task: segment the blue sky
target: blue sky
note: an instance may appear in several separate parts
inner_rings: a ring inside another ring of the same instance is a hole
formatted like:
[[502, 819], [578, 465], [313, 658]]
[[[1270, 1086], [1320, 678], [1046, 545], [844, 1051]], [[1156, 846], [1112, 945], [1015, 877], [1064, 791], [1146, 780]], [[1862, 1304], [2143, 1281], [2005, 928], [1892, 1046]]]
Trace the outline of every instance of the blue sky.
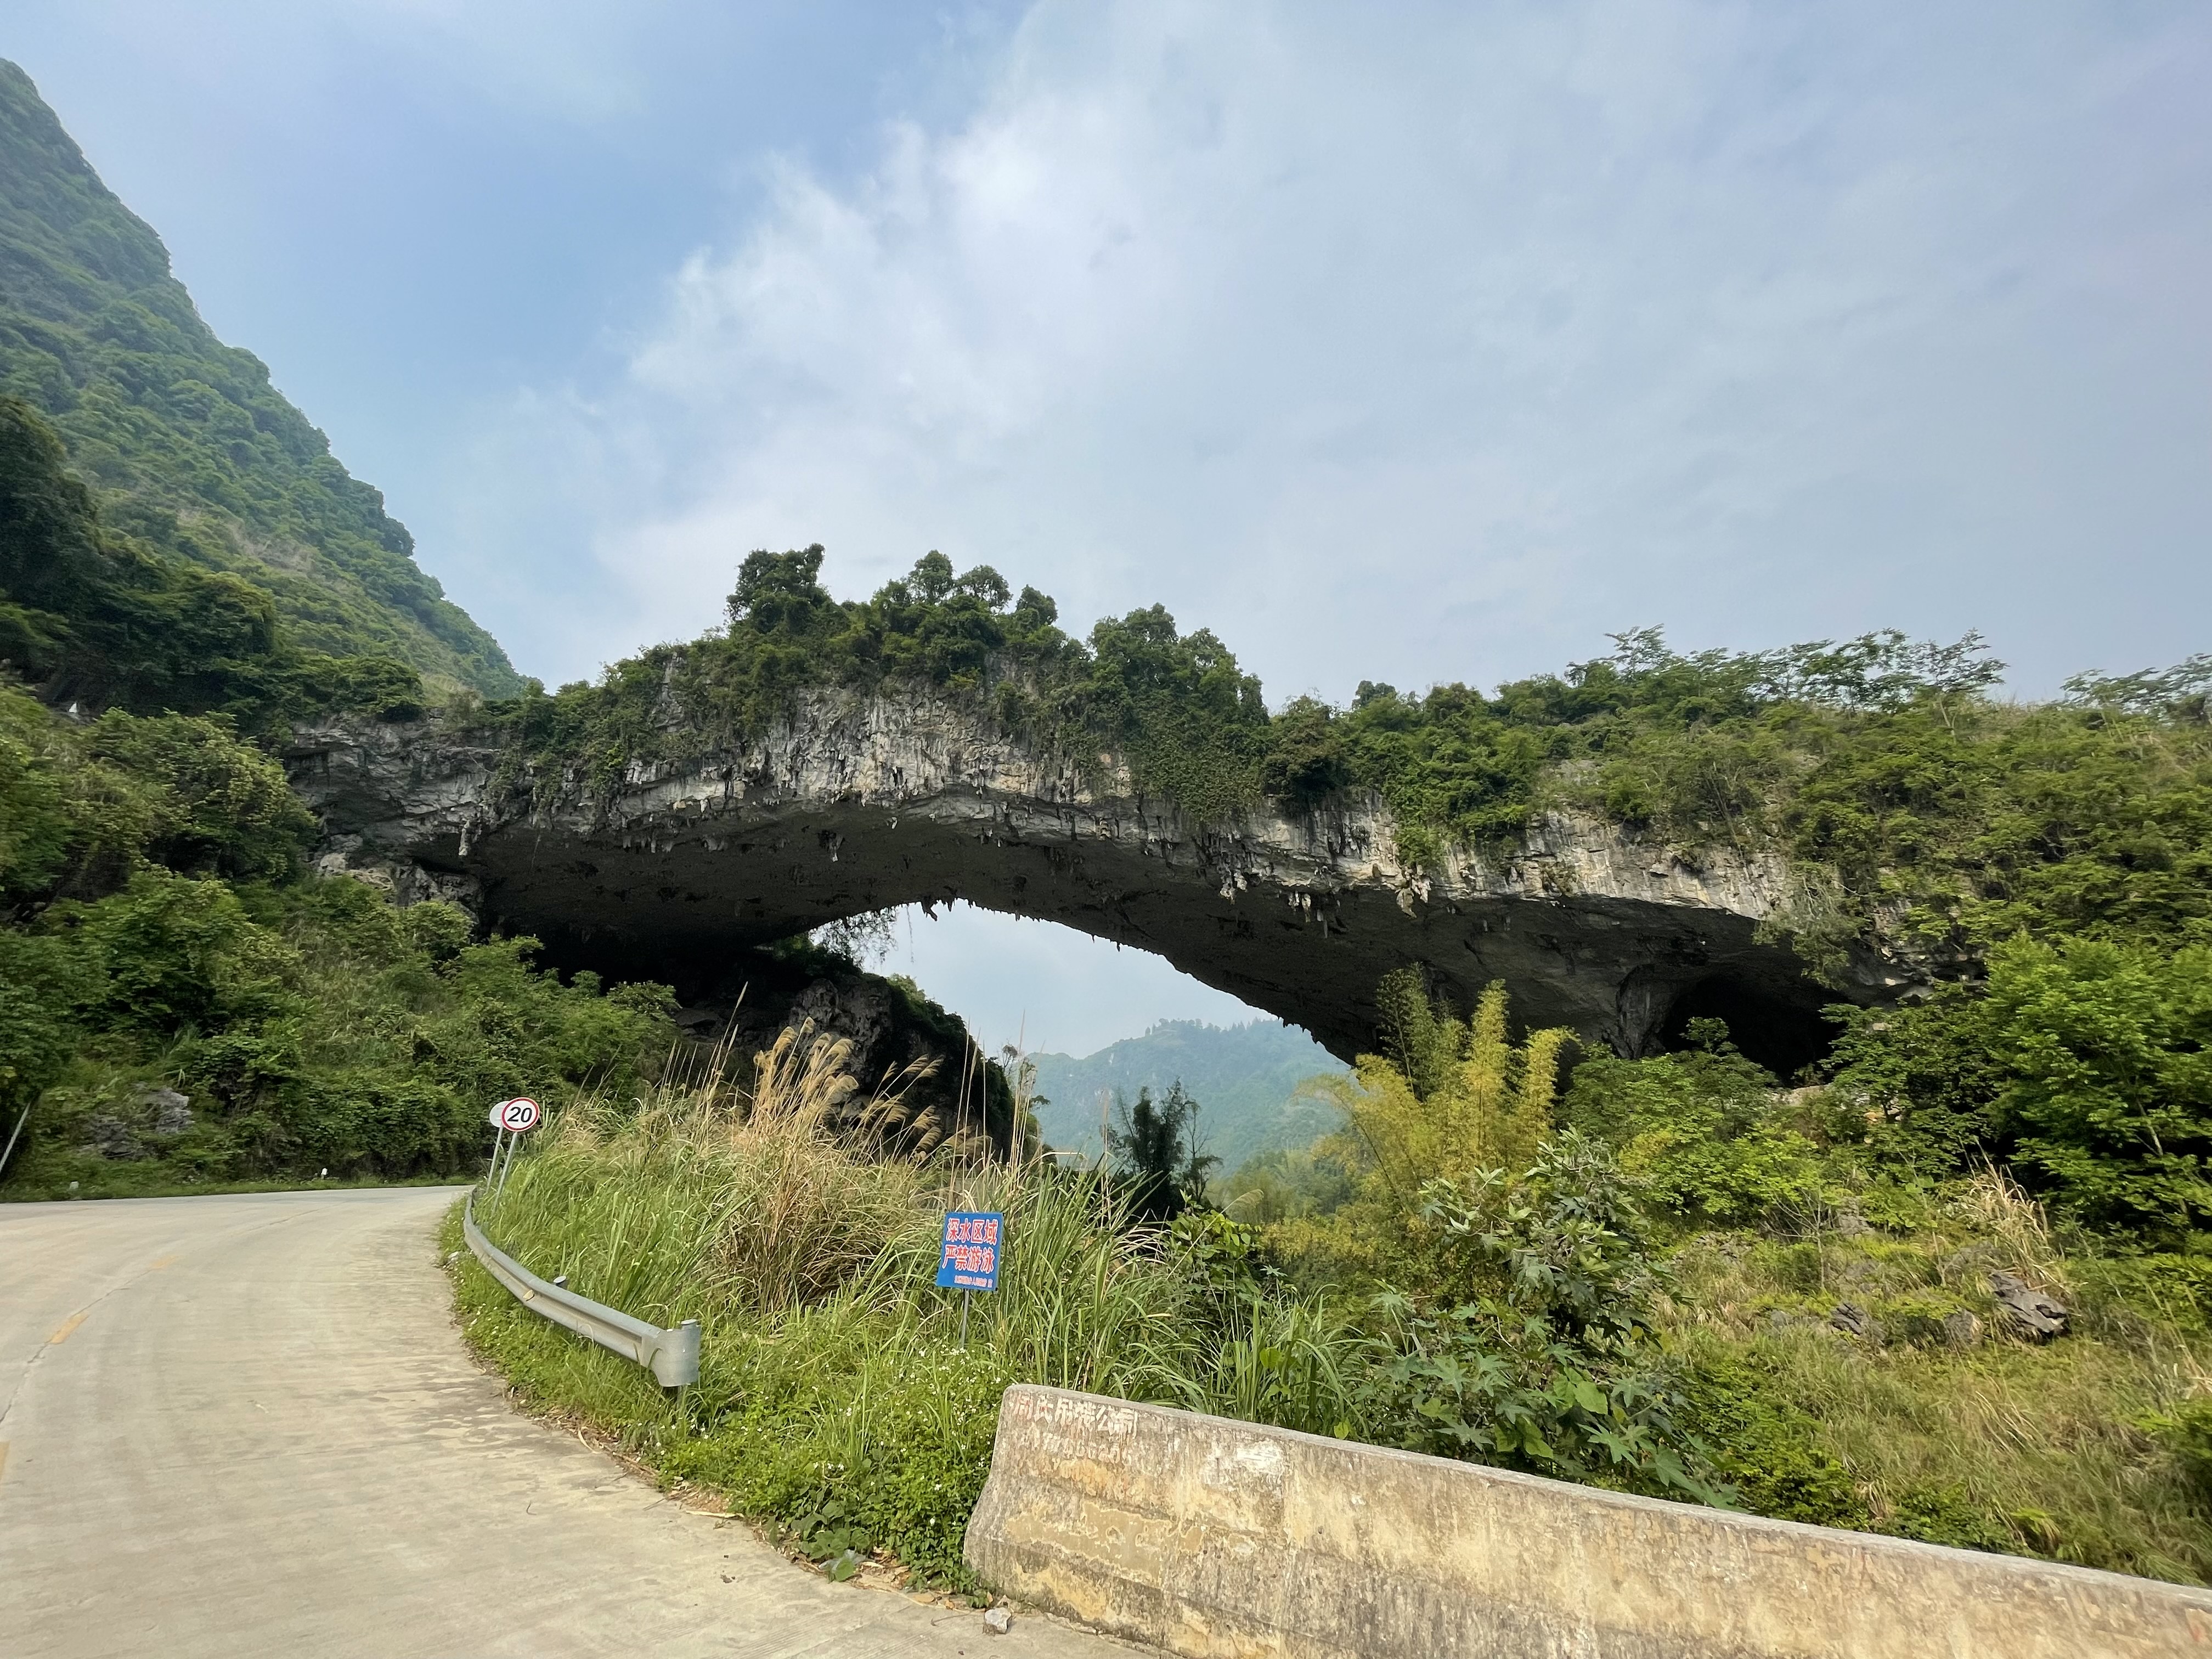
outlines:
[[[118, 192], [155, 226], [217, 331], [253, 350], [416, 533], [423, 561], [531, 672], [555, 683], [710, 622], [746, 549], [824, 541], [833, 587], [863, 592], [932, 546], [1056, 593], [1071, 623], [1157, 600], [1221, 634], [1279, 698], [1373, 678], [1493, 682], [1594, 653], [1609, 629], [1660, 623], [1680, 644], [1757, 646], [1893, 625], [1945, 638], [1980, 628], [2032, 694], [2084, 667], [2130, 670], [2212, 645], [2212, 14], [2199, 4], [1570, 3], [1345, 6], [631, 4], [17, 0], [0, 33]], [[935, 987], [994, 1029], [1041, 981], [1084, 984], [1046, 1044], [1083, 1051], [1157, 1015], [1201, 1012], [1164, 972], [981, 921], [948, 927]]]

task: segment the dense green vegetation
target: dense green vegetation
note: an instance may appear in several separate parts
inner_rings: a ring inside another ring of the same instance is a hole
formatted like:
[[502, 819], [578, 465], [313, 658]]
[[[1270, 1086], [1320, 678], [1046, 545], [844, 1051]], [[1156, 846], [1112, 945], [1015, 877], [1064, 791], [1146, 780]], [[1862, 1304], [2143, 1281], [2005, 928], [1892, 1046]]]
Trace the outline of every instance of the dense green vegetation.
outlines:
[[[1692, 1021], [1689, 1050], [1641, 1061], [1590, 1055], [1553, 1091], [1564, 1032], [1508, 1043], [1497, 988], [1468, 1023], [1453, 1022], [1406, 976], [1384, 988], [1386, 1056], [1368, 1057], [1344, 1095], [1345, 1128], [1300, 1153], [1255, 1160], [1216, 1188], [1297, 1282], [1370, 1297], [1439, 1449], [1587, 1480], [1615, 1480], [1630, 1448], [1672, 1487], [1771, 1515], [2201, 1583], [2212, 1574], [2212, 1498], [2196, 1447], [2208, 1419], [2212, 1243], [2202, 1219], [2208, 982], [2200, 950], [2156, 957], [2094, 941], [2056, 947], [2022, 939], [1994, 954], [1986, 994], [1951, 994], [1972, 1013], [1972, 1053], [1983, 1087], [1970, 1112], [1938, 1120], [1896, 1091], [1901, 1060], [1936, 1069], [1969, 1047], [1954, 1024], [1942, 1060], [1929, 1055], [1924, 1026], [1954, 1020], [1945, 1002], [1859, 1020], [1826, 1086], [1789, 1091], [1739, 1053], [1719, 1021]], [[2069, 1312], [2057, 1336], [2027, 1329], [2004, 1307], [2006, 1285], [2057, 1298]], [[1596, 1296], [1607, 1320], [1594, 1344], [1579, 1303]]]
[[[851, 1083], [826, 1060], [804, 1080], [772, 1055], [749, 1092], [720, 1083], [661, 1091], [641, 1109], [573, 1109], [489, 1218], [495, 1235], [543, 1271], [660, 1320], [702, 1318], [708, 1358], [700, 1388], [668, 1401], [635, 1368], [537, 1321], [466, 1262], [460, 1292], [470, 1334], [542, 1408], [582, 1414], [622, 1437], [665, 1479], [708, 1486], [840, 1575], [867, 1564], [962, 1586], [957, 1540], [985, 1476], [998, 1395], [1012, 1380], [1051, 1382], [1767, 1515], [2200, 1583], [2212, 1577], [2210, 1251], [2194, 1231], [2149, 1237], [2099, 1218], [2104, 1185], [2040, 1206], [1996, 1164], [1930, 1165], [1925, 1146], [1869, 1132], [1857, 1059], [1826, 1090], [1784, 1091], [1706, 1020], [1685, 1053], [1639, 1061], [1590, 1056], [1563, 1084], [1564, 1031], [1512, 1039], [1502, 988], [1462, 1020], [1406, 973], [1383, 987], [1382, 1046], [1340, 1090], [1344, 1128], [1304, 1155], [1212, 1184], [1188, 1141], [1187, 1101], [1123, 1114], [1111, 1173], [962, 1161], [886, 1162], [820, 1132]], [[2093, 971], [2059, 988], [2038, 946], [1995, 971], [1994, 1005], [2035, 996], [2039, 1020], [1999, 1056], [2039, 1110], [2059, 1072], [2040, 1036], [2049, 1024], [2091, 1054], [2114, 1006], [2168, 1006], [2171, 988], [2116, 991]], [[1006, 1292], [981, 1304], [970, 1345], [956, 1341], [957, 1304], [931, 1285], [936, 1217], [945, 1206], [1003, 1207], [1010, 1216]], [[2090, 1111], [2038, 1118], [2042, 1156], [2173, 1173], [2152, 1156], [2114, 1152]], [[2068, 1310], [2055, 1338], [2013, 1322], [2006, 1287]], [[2168, 1044], [2185, 1067], [2203, 1048]]]
[[294, 721], [343, 712], [412, 720], [437, 690], [512, 691], [519, 684], [495, 644], [438, 593], [374, 490], [349, 477], [252, 356], [217, 343], [172, 276], [160, 240], [106, 191], [19, 70], [0, 63], [0, 1146], [15, 1139], [1, 1178], [9, 1197], [121, 1193], [313, 1177], [451, 1176], [480, 1154], [484, 1104], [505, 1092], [630, 1086], [663, 1060], [673, 1040], [661, 990], [562, 981], [532, 966], [531, 940], [474, 940], [469, 916], [443, 903], [399, 909], [358, 881], [312, 878], [303, 862], [315, 828], [266, 749]]
[[567, 983], [532, 966], [529, 939], [472, 942], [471, 917], [442, 902], [398, 908], [361, 881], [310, 877], [303, 860], [317, 828], [256, 734], [277, 734], [291, 719], [349, 709], [411, 718], [422, 690], [416, 670], [386, 657], [332, 658], [294, 647], [268, 593], [234, 574], [198, 569], [106, 526], [92, 494], [66, 470], [54, 433], [21, 400], [0, 397], [0, 664], [40, 685], [52, 703], [0, 675], [0, 1145], [24, 1131], [0, 1176], [9, 1197], [126, 1193], [282, 1177], [447, 1175], [466, 1168], [483, 1148], [484, 1106], [506, 1093], [629, 1086], [671, 1049], [665, 990], [640, 985], [607, 993], [587, 974]]
[[607, 993], [587, 974], [567, 983], [532, 967], [527, 939], [473, 943], [467, 914], [437, 902], [400, 909], [364, 882], [305, 875], [300, 859], [314, 828], [275, 763], [222, 717], [112, 710], [81, 723], [58, 717], [24, 692], [0, 686], [0, 1139], [28, 1113], [27, 1130], [4, 1173], [9, 1197], [127, 1193], [278, 1176], [447, 1174], [467, 1168], [485, 1147], [485, 1103], [513, 1093], [630, 1088], [672, 1048], [664, 989], [641, 985]]
[[1064, 748], [1080, 769], [1096, 774], [1109, 750], [1127, 758], [1139, 784], [1205, 816], [1254, 805], [1272, 724], [1256, 682], [1210, 632], [1182, 635], [1160, 606], [1097, 623], [1085, 646], [1060, 630], [1055, 602], [1029, 586], [1017, 596], [988, 565], [959, 574], [933, 550], [866, 601], [837, 602], [818, 581], [824, 550], [748, 555], [729, 600], [726, 628], [684, 646], [659, 646], [611, 667], [598, 684], [578, 684], [493, 708], [526, 757], [555, 780], [577, 768], [592, 792], [611, 793], [632, 759], [696, 756], [716, 745], [752, 738], [812, 688], [912, 685], [979, 701], [1010, 728]]
[[403, 720], [420, 715], [422, 686], [415, 669], [386, 656], [332, 657], [295, 647], [268, 592], [230, 573], [206, 571], [179, 561], [106, 525], [92, 493], [68, 468], [52, 428], [22, 400], [0, 395], [0, 666], [40, 687], [57, 704], [154, 712], [218, 713], [258, 733], [276, 730], [289, 719], [347, 710]]
[[106, 189], [19, 67], [0, 60], [0, 393], [21, 398], [50, 419], [115, 529], [181, 566], [248, 578], [301, 647], [328, 657], [394, 659], [443, 686], [506, 696], [520, 686], [502, 651], [416, 565], [409, 532], [386, 514], [379, 492], [346, 473], [318, 430], [271, 386], [264, 364], [216, 339], [173, 276], [161, 239]]

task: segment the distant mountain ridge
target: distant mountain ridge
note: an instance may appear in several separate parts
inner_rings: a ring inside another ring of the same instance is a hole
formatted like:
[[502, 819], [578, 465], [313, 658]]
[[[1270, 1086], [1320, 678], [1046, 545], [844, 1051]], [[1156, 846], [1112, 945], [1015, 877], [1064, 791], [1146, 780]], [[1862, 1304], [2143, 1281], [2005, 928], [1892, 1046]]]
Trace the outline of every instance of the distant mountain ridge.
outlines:
[[0, 392], [19, 395], [46, 416], [64, 441], [70, 465], [100, 494], [104, 522], [190, 564], [242, 575], [272, 595], [289, 636], [301, 647], [336, 657], [390, 656], [429, 678], [500, 697], [522, 687], [501, 647], [416, 566], [410, 532], [386, 514], [380, 492], [349, 474], [330, 453], [327, 438], [271, 386], [265, 364], [215, 337], [171, 270], [161, 238], [110, 192], [21, 68], [0, 59]]
[[1036, 1054], [1038, 1087], [1049, 1101], [1036, 1114], [1045, 1138], [1054, 1147], [1095, 1157], [1100, 1150], [1101, 1097], [1133, 1102], [1140, 1088], [1150, 1087], [1157, 1097], [1178, 1079], [1200, 1103], [1200, 1131], [1203, 1150], [1220, 1158], [1223, 1175], [1261, 1150], [1303, 1146], [1338, 1127], [1339, 1114], [1323, 1100], [1299, 1094], [1299, 1085], [1316, 1077], [1345, 1075], [1346, 1068], [1302, 1030], [1274, 1021], [1261, 1020], [1224, 1029], [1198, 1021], [1161, 1021], [1139, 1037], [1123, 1040], [1087, 1056]]

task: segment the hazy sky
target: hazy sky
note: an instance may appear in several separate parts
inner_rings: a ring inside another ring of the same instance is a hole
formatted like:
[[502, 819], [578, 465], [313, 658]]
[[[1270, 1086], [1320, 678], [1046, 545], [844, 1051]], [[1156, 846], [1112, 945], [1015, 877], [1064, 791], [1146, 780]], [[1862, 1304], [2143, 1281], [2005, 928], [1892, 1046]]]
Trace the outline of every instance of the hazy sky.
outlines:
[[[1361, 678], [1489, 684], [1595, 653], [1607, 629], [1660, 623], [1680, 644], [1753, 646], [1893, 626], [1946, 637], [1979, 627], [2033, 693], [2085, 666], [2125, 671], [2212, 647], [2212, 17], [2203, 4], [1572, 3], [1332, 6], [509, 3], [507, 0], [16, 0], [0, 33], [118, 193], [161, 231], [211, 324], [251, 349], [417, 534], [422, 561], [530, 672], [554, 683], [711, 622], [745, 550], [823, 541], [832, 587], [860, 594], [932, 546], [1056, 593], [1071, 625], [1155, 600], [1222, 635], [1279, 699], [1310, 689], [1340, 700]], [[938, 990], [996, 1029], [1001, 997], [1081, 981], [1046, 1046], [1081, 1049], [1189, 1006], [1171, 986], [1035, 928], [941, 923]]]

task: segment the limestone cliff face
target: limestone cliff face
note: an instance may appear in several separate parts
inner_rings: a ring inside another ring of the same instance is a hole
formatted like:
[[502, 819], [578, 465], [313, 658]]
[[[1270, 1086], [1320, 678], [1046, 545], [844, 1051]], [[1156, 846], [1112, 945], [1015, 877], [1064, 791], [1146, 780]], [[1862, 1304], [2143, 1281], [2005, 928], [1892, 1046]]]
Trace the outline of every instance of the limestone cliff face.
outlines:
[[[1346, 799], [1294, 817], [1267, 810], [1198, 823], [1139, 790], [1114, 756], [1073, 756], [1031, 744], [961, 698], [902, 692], [813, 694], [757, 741], [680, 763], [634, 764], [610, 800], [591, 799], [579, 773], [545, 776], [514, 763], [495, 735], [435, 724], [332, 726], [301, 733], [289, 762], [296, 787], [325, 819], [327, 865], [385, 873], [404, 888], [462, 896], [498, 924], [536, 933], [561, 953], [678, 983], [714, 978], [732, 951], [888, 905], [962, 902], [1054, 921], [1161, 956], [1200, 979], [1307, 1028], [1340, 1055], [1372, 1045], [1375, 984], [1389, 969], [1421, 961], [1462, 1005], [1489, 980], [1508, 981], [1520, 1019], [1571, 1027], [1626, 1054], [1647, 1051], [1670, 1018], [1698, 999], [1797, 1020], [1835, 994], [1808, 984], [1792, 952], [1754, 936], [1789, 902], [1790, 873], [1778, 860], [1718, 848], [1688, 855], [1638, 842], [1606, 823], [1553, 816], [1504, 856], [1453, 854], [1431, 870], [1401, 864], [1391, 815], [1376, 799]], [[1868, 1001], [1896, 993], [1911, 975], [1871, 951], [1853, 964], [1852, 994]]]

